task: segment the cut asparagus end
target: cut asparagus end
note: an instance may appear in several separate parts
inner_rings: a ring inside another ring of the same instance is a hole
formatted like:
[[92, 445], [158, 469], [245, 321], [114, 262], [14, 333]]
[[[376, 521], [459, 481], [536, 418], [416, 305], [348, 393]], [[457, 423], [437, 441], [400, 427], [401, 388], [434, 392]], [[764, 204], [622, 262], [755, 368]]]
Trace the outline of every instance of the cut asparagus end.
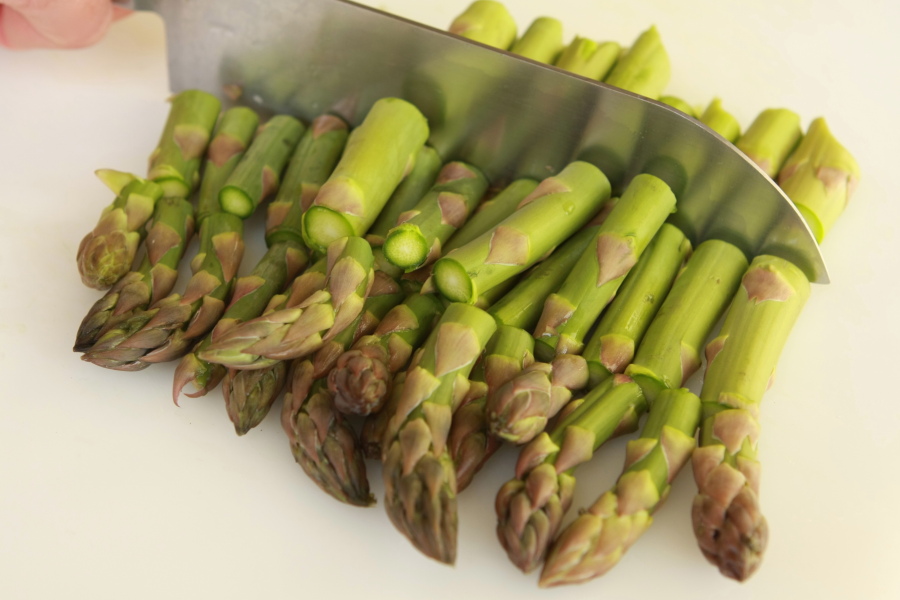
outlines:
[[672, 107], [692, 117], [696, 118], [696, 113], [691, 105], [682, 99], [671, 95], [667, 95], [659, 97], [659, 101]]
[[743, 134], [735, 145], [750, 158], [768, 175], [773, 178], [777, 175], [789, 154], [793, 151], [802, 136], [799, 115], [787, 109], [767, 109], [760, 113], [744, 134]]
[[735, 117], [725, 110], [722, 106], [721, 98], [715, 98], [704, 111], [699, 120], [729, 141], [735, 143], [740, 136], [741, 131], [739, 123]]
[[449, 29], [450, 32], [474, 41], [505, 50], [511, 46], [515, 40], [517, 32], [517, 27], [514, 19], [503, 4], [494, 0], [476, 0], [461, 14], [453, 21]]
[[474, 282], [460, 263], [452, 259], [445, 258], [434, 265], [434, 282], [442, 295], [454, 302], [474, 303], [478, 297]]
[[654, 99], [658, 98], [669, 81], [671, 68], [669, 58], [655, 25], [641, 34], [630, 48], [622, 56], [610, 74], [605, 80], [607, 84]]
[[391, 230], [384, 243], [384, 254], [391, 263], [407, 271], [414, 270], [425, 263], [430, 249], [425, 238], [418, 227], [407, 225], [401, 225]]
[[244, 191], [237, 187], [233, 186], [226, 186], [221, 191], [219, 195], [219, 199], [222, 210], [226, 212], [237, 216], [241, 218], [247, 218], [252, 214], [255, 208], [254, 202]]
[[571, 43], [561, 54], [555, 63], [557, 67], [587, 78], [602, 81], [609, 73], [616, 63], [621, 52], [621, 46], [615, 42], [604, 42], [599, 44], [589, 39], [576, 37]]
[[354, 235], [353, 227], [341, 213], [325, 207], [313, 206], [308, 209], [303, 219], [304, 238], [316, 248], [325, 248], [335, 240]]
[[510, 52], [543, 63], [552, 64], [563, 48], [563, 26], [559, 20], [549, 17], [539, 17], [533, 22], [522, 36], [512, 47]]

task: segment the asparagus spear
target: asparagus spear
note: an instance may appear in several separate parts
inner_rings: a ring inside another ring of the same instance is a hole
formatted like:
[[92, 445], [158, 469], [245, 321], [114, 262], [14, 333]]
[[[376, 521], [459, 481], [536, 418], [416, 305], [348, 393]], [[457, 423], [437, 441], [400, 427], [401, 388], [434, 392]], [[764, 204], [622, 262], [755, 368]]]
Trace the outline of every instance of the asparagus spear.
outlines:
[[165, 127], [157, 147], [150, 157], [148, 178], [163, 187], [165, 197], [187, 198], [199, 183], [199, 170], [201, 161], [220, 111], [221, 105], [217, 98], [208, 93], [197, 90], [186, 90], [174, 96], [171, 100], [171, 107]]
[[516, 180], [511, 183], [495, 196], [482, 202], [461, 228], [456, 231], [442, 249], [445, 254], [468, 243], [491, 229], [515, 211], [522, 200], [534, 191], [538, 184], [535, 180], [525, 178]]
[[475, 0], [464, 12], [454, 19], [449, 29], [450, 32], [474, 41], [505, 50], [509, 48], [516, 39], [517, 29], [514, 19], [502, 3], [492, 0]]
[[456, 469], [457, 493], [462, 492], [472, 481], [474, 477], [487, 461], [501, 446], [502, 440], [491, 434], [485, 410], [488, 391], [487, 384], [482, 381], [483, 374], [470, 380], [470, 388], [460, 407], [454, 412], [447, 442], [451, 458]]
[[436, 150], [429, 146], [423, 146], [417, 153], [411, 172], [406, 176], [391, 196], [368, 231], [366, 238], [374, 247], [383, 245], [385, 236], [396, 225], [398, 217], [403, 213], [413, 208], [432, 186], [442, 165], [440, 157]]
[[163, 194], [161, 186], [134, 176], [109, 170], [101, 170], [96, 173], [117, 195], [113, 203], [106, 207], [94, 229], [84, 237], [79, 247], [76, 259], [82, 281], [86, 286], [103, 290], [112, 286], [130, 270], [144, 232], [143, 227], [152, 215], [154, 207]]
[[370, 495], [363, 456], [355, 433], [339, 412], [334, 410], [330, 394], [323, 380], [315, 378], [313, 362], [308, 359], [298, 359], [293, 362], [290, 389], [285, 396], [282, 414], [282, 426], [288, 437], [295, 460], [323, 491], [343, 502], [359, 506], [368, 506], [374, 503], [374, 498]]
[[639, 438], [628, 443], [624, 470], [613, 489], [601, 495], [595, 503], [564, 530], [551, 546], [541, 574], [540, 585], [544, 587], [583, 582], [603, 574], [615, 565], [627, 550], [652, 523], [652, 515], [668, 496], [672, 481], [690, 457], [695, 444], [694, 436], [700, 419], [700, 399], [683, 388], [664, 391], [651, 406], [648, 419]]
[[692, 458], [693, 470], [698, 489], [693, 505], [692, 516], [694, 531], [703, 554], [726, 576], [742, 581], [752, 575], [759, 566], [767, 541], [767, 524], [760, 511], [758, 498], [760, 466], [756, 456], [760, 430], [759, 407], [787, 338], [809, 295], [810, 286], [802, 271], [789, 262], [773, 256], [762, 255], [756, 257], [744, 275], [719, 334], [706, 347], [707, 368], [701, 394], [702, 412], [700, 443]]
[[511, 46], [510, 52], [543, 63], [552, 64], [559, 55], [563, 49], [563, 27], [561, 22], [557, 19], [549, 17], [540, 17], [533, 21], [522, 37]]
[[222, 383], [227, 413], [234, 426], [237, 435], [242, 436], [262, 422], [277, 397], [281, 394], [287, 380], [287, 363], [281, 361], [269, 368], [256, 370], [227, 370]]
[[397, 225], [388, 232], [383, 249], [386, 258], [393, 264], [409, 272], [432, 262], [440, 256], [443, 245], [450, 237], [467, 219], [487, 189], [487, 179], [477, 168], [462, 162], [450, 162], [442, 168], [433, 187], [412, 209], [401, 214], [398, 218]]
[[144, 311], [138, 312], [118, 326], [107, 331], [85, 355], [85, 360], [122, 370], [140, 370], [155, 362], [163, 362], [179, 358], [188, 351], [196, 339], [206, 334], [221, 317], [244, 252], [243, 227], [240, 219], [218, 209], [218, 190], [239, 163], [258, 122], [256, 114], [248, 109], [232, 109], [225, 114], [213, 140], [198, 203], [198, 215], [202, 217], [200, 224], [200, 248], [192, 263], [193, 275], [183, 295], [171, 294]]
[[697, 116], [693, 107], [688, 103], [682, 99], [671, 95], [660, 96], [659, 101], [672, 107], [692, 117], [696, 118]]
[[721, 99], [715, 97], [704, 111], [699, 118], [700, 121], [718, 133], [723, 137], [734, 144], [741, 135], [740, 125], [735, 117], [723, 109]]
[[[474, 303], [482, 291], [492, 288], [534, 264], [552, 248], [567, 238], [593, 215], [609, 195], [609, 181], [595, 166], [582, 162], [573, 162], [557, 175], [546, 179], [522, 202], [516, 211], [491, 230], [443, 257], [435, 263], [433, 272], [434, 282], [438, 290], [451, 301]], [[552, 221], [548, 221], [548, 214], [557, 214]]]
[[610, 73], [617, 61], [621, 52], [621, 46], [615, 42], [608, 42], [598, 43], [586, 38], [576, 37], [560, 55], [554, 65], [559, 68], [587, 78], [602, 81]]
[[608, 84], [654, 99], [658, 98], [670, 80], [670, 64], [668, 56], [655, 25], [641, 34], [634, 43], [620, 58], [611, 72], [604, 81]]
[[92, 347], [106, 331], [118, 325], [169, 294], [177, 279], [177, 266], [194, 231], [193, 207], [185, 199], [168, 197], [159, 200], [154, 210], [154, 216], [148, 224], [148, 234], [144, 242], [147, 252], [138, 270], [128, 273], [121, 279], [99, 300], [90, 309], [79, 327], [74, 348], [75, 351], [85, 351]]
[[532, 571], [541, 563], [548, 547], [558, 532], [563, 518], [571, 503], [575, 485], [574, 468], [589, 459], [599, 446], [616, 434], [635, 430], [638, 416], [646, 404], [639, 386], [623, 375], [616, 375], [588, 393], [582, 404], [564, 419], [558, 422], [551, 433], [544, 432], [522, 449], [517, 462], [515, 478], [503, 485], [497, 494], [495, 508], [498, 520], [497, 531], [498, 537], [511, 561], [525, 573]]
[[799, 116], [792, 111], [785, 109], [767, 109], [760, 113], [744, 134], [736, 141], [736, 146], [750, 158], [770, 177], [775, 178], [787, 158], [794, 149], [802, 136]]
[[395, 375], [407, 366], [414, 350], [424, 341], [443, 308], [439, 300], [433, 295], [413, 294], [393, 309], [381, 320], [373, 334], [360, 338], [351, 349], [340, 356], [328, 377], [329, 389], [334, 396], [335, 405], [343, 412], [364, 415], [378, 412], [391, 393], [391, 382]]
[[737, 247], [719, 240], [708, 240], [699, 245], [675, 282], [640, 344], [632, 364], [624, 372], [640, 385], [647, 399], [652, 403], [662, 389], [681, 387], [700, 366], [700, 351], [734, 294], [748, 261]]
[[860, 170], [856, 161], [832, 134], [823, 118], [818, 118], [813, 121], [799, 145], [786, 161], [778, 176], [778, 182], [782, 189], [795, 204], [809, 225], [818, 242], [822, 241], [845, 208], [859, 180]]
[[269, 246], [285, 239], [302, 240], [302, 214], [311, 204], [321, 186], [333, 171], [345, 146], [349, 134], [347, 124], [340, 118], [326, 114], [318, 117], [312, 121], [309, 128], [300, 140], [286, 169], [283, 181], [274, 200], [268, 205], [266, 228], [266, 242]]
[[627, 273], [634, 265], [666, 218], [675, 208], [675, 196], [663, 181], [649, 174], [641, 174], [634, 178], [558, 291], [547, 298], [535, 332], [537, 357], [547, 362], [556, 354], [581, 353], [584, 337], [607, 303], [618, 289]]
[[328, 273], [324, 289], [315, 293], [299, 305], [274, 311], [231, 328], [200, 353], [200, 359], [240, 369], [255, 369], [269, 367], [276, 361], [304, 357], [316, 351], [326, 342], [354, 323], [360, 314], [373, 277], [373, 259], [371, 247], [364, 239], [357, 237], [340, 238], [328, 246]]
[[360, 126], [352, 131], [340, 161], [303, 217], [304, 238], [310, 247], [321, 252], [333, 241], [348, 236], [361, 236], [368, 230], [394, 190], [409, 171], [412, 162], [429, 135], [427, 121], [414, 105], [398, 98], [383, 98], [375, 103]]
[[405, 371], [401, 371], [394, 375], [388, 387], [389, 393], [378, 411], [370, 413], [364, 420], [360, 433], [360, 441], [365, 457], [370, 459], [381, 460], [382, 456], [385, 435], [390, 421], [396, 413], [397, 408], [399, 404], [406, 375]]
[[447, 445], [453, 407], [466, 395], [469, 387], [468, 375], [497, 326], [489, 314], [472, 306], [457, 303], [449, 306], [426, 342], [416, 363], [408, 371], [397, 411], [391, 422], [385, 439], [389, 441], [384, 453], [385, 507], [394, 525], [421, 551], [431, 558], [451, 564], [455, 561], [457, 523], [455, 471]]
[[305, 130], [303, 124], [295, 118], [285, 115], [277, 115], [269, 120], [259, 131], [250, 149], [230, 175], [218, 194], [222, 210], [242, 218], [250, 216], [261, 202], [278, 189], [281, 174]]
[[690, 243], [679, 229], [669, 224], [664, 224], [624, 282], [618, 293], [603, 316], [588, 342], [583, 354], [589, 368], [591, 385], [595, 385], [612, 374], [624, 372], [634, 357], [635, 350], [666, 296], [691, 248]]

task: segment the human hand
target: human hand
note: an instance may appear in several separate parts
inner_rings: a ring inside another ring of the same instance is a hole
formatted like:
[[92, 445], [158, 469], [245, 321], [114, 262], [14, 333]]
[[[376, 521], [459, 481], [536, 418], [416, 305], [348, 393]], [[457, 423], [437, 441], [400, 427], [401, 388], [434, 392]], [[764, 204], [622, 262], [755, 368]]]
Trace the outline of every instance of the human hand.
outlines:
[[17, 49], [40, 48], [79, 48], [94, 44], [103, 37], [111, 23], [128, 15], [130, 11], [113, 5], [111, 0], [0, 0], [0, 45]]

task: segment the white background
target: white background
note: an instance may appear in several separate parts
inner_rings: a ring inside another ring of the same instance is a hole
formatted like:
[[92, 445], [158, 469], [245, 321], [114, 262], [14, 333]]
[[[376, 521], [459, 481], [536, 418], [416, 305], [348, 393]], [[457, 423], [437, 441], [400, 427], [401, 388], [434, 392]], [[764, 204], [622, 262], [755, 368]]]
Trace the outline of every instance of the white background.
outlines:
[[[695, 484], [684, 472], [652, 528], [611, 573], [582, 587], [544, 591], [510, 565], [494, 537], [493, 495], [511, 473], [514, 452], [507, 451], [494, 460], [460, 498], [459, 561], [451, 569], [421, 557], [391, 526], [380, 505], [366, 511], [341, 505], [322, 494], [294, 463], [275, 414], [244, 438], [235, 437], [218, 392], [175, 408], [169, 397], [173, 365], [158, 366], [139, 373], [117, 373], [83, 363], [70, 350], [79, 321], [99, 294], [80, 285], [74, 251], [111, 197], [91, 173], [101, 166], [141, 172], [165, 118], [167, 87], [162, 26], [154, 16], [140, 15], [119, 24], [97, 48], [74, 52], [0, 53], [0, 598], [394, 598], [581, 598], [588, 594], [618, 599], [661, 597], [672, 599], [899, 598], [900, 499], [900, 400], [897, 389], [900, 281], [897, 91], [900, 11], [888, 0], [627, 1], [507, 0], [522, 29], [536, 16], [548, 13], [564, 21], [567, 33], [628, 43], [650, 24], [657, 23], [672, 58], [673, 74], [669, 92], [701, 105], [717, 94], [745, 127], [763, 107], [788, 106], [809, 120], [825, 114], [834, 132], [856, 156], [863, 170], [862, 186], [823, 247], [833, 283], [815, 290], [783, 354], [778, 377], [763, 406], [762, 503], [771, 527], [771, 543], [762, 569], [744, 585], [725, 579], [701, 557], [691, 533], [689, 508]], [[580, 471], [576, 507], [585, 505], [610, 484], [622, 465], [623, 440], [603, 448], [592, 465]], [[392, 0], [371, 4], [443, 28], [466, 6], [462, 0]], [[380, 470], [370, 468], [374, 492], [381, 496]]]

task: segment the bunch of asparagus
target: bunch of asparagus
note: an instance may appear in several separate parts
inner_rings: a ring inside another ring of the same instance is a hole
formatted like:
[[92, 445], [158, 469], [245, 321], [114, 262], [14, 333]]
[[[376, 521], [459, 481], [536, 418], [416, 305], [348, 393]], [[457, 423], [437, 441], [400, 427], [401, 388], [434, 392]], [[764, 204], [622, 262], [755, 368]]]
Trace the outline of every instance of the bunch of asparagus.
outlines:
[[[607, 176], [590, 162], [576, 161], [542, 181], [489, 182], [476, 165], [444, 160], [428, 145], [429, 124], [414, 105], [397, 97], [380, 99], [356, 129], [331, 114], [306, 124], [284, 114], [263, 123], [246, 107], [222, 112], [215, 97], [190, 90], [175, 97], [147, 178], [108, 170], [97, 172], [117, 196], [78, 250], [78, 267], [86, 285], [110, 289], [87, 313], [74, 343], [85, 361], [116, 370], [136, 370], [177, 358], [172, 398], [203, 396], [223, 382], [225, 408], [239, 436], [261, 423], [286, 387], [281, 419], [294, 460], [323, 491], [348, 505], [372, 505], [365, 459], [382, 460], [386, 511], [394, 524], [423, 554], [449, 564], [456, 560], [457, 497], [504, 441], [522, 446], [514, 476], [496, 494], [497, 536], [513, 563], [526, 572], [542, 566], [541, 586], [588, 581], [612, 568], [649, 525], [680, 469], [691, 459], [698, 490], [691, 515], [700, 549], [725, 575], [742, 581], [758, 568], [768, 533], [759, 506], [759, 405], [782, 348], [810, 290], [802, 270], [775, 255], [750, 257], [724, 240], [708, 239], [694, 246], [668, 219], [678, 206], [675, 192], [654, 174], [638, 174], [615, 199]], [[782, 109], [763, 111], [742, 137], [736, 121], [715, 101], [699, 118], [733, 141], [783, 187], [820, 240], [839, 217], [860, 175], [855, 162], [818, 118], [803, 136], [798, 115]], [[654, 28], [646, 32], [627, 50], [578, 38], [564, 49], [560, 22], [543, 16], [517, 42], [515, 24], [501, 4], [478, 0], [453, 23], [452, 32], [658, 99], [669, 77], [669, 61]], [[645, 413], [644, 429], [628, 445], [623, 473], [613, 487], [563, 530], [576, 482], [575, 470], [610, 438], [637, 430]], [[243, 222], [268, 198], [265, 254], [246, 276], [238, 277], [243, 251]], [[183, 291], [174, 293], [179, 265], [197, 222], [200, 244]], [[706, 373], [699, 397], [684, 387], [703, 364], [705, 344]], [[722, 315], [725, 325], [709, 342]]]

